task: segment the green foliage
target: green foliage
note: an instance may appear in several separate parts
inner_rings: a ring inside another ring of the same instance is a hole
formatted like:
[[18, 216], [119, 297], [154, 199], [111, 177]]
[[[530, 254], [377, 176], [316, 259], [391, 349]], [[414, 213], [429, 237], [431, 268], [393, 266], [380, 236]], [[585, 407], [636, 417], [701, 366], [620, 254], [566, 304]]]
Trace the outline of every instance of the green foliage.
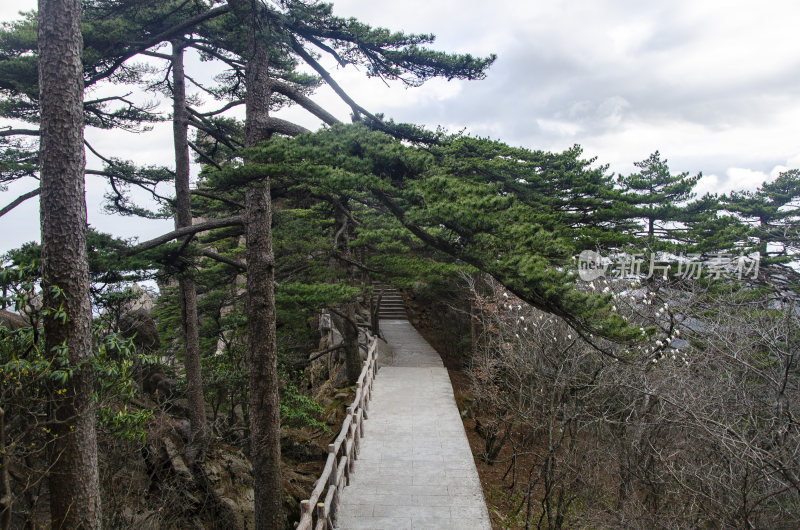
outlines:
[[243, 346], [229, 340], [222, 355], [213, 355], [205, 356], [202, 361], [203, 386], [207, 399], [217, 411], [221, 405], [227, 403], [230, 408], [234, 408], [238, 402], [242, 405], [242, 409], [246, 410], [247, 401], [246, 397], [248, 378], [244, 363], [245, 352]]
[[67, 383], [76, 371], [88, 366], [94, 374], [95, 388], [93, 397], [98, 403], [98, 418], [101, 427], [108, 427], [112, 433], [127, 439], [143, 439], [145, 422], [150, 415], [149, 411], [128, 409], [127, 404], [134, 400], [133, 367], [154, 363], [154, 358], [138, 354], [131, 341], [112, 332], [101, 319], [96, 321], [93, 330], [94, 354], [81, 365], [76, 365], [70, 361], [66, 345], [62, 345], [49, 352], [44, 351], [43, 332], [39, 324], [42, 315], [49, 313], [65, 321], [67, 317], [63, 307], [41, 310], [32, 305], [37, 292], [38, 270], [32, 264], [0, 268], [0, 286], [4, 291], [3, 305], [13, 307], [27, 317], [26, 325], [13, 329], [0, 326], [0, 379], [4, 406], [20, 413], [45, 412], [48, 401], [67, 392]]
[[24, 14], [22, 18], [13, 22], [4, 22], [0, 28], [0, 97], [0, 116], [13, 115], [22, 118], [30, 115], [24, 111], [12, 110], [18, 97], [20, 108], [31, 108], [38, 99], [38, 63], [34, 52], [37, 50], [38, 26], [35, 12], [31, 11]]
[[0, 191], [5, 191], [8, 183], [27, 177], [35, 176], [38, 170], [38, 153], [35, 146], [31, 142], [10, 138], [0, 138]]
[[[31, 12], [14, 22], [5, 22], [0, 25], [0, 118], [17, 119], [30, 122], [38, 122], [38, 63], [32, 51], [37, 49], [37, 27], [35, 13]], [[5, 184], [25, 177], [34, 176], [38, 169], [38, 155], [36, 143], [12, 137], [1, 137], [0, 142], [0, 191], [5, 190]]]
[[[171, 183], [174, 178], [173, 172], [165, 167], [155, 166], [137, 167], [133, 162], [115, 159], [109, 159], [106, 163], [104, 175], [108, 180], [111, 189], [104, 194], [106, 202], [104, 208], [107, 213], [115, 213], [125, 216], [136, 216], [151, 219], [163, 219], [173, 217], [171, 201], [158, 193], [158, 185], [165, 183]], [[152, 200], [161, 206], [160, 212], [138, 206], [129, 199], [129, 191], [132, 186], [150, 192]]]
[[192, 16], [200, 13], [209, 7], [209, 3], [204, 1], [185, 2], [174, 0], [159, 1], [147, 0], [83, 0], [84, 72], [88, 87], [104, 79], [110, 78], [115, 81], [138, 82], [143, 74], [149, 72], [148, 68], [125, 59], [135, 54], [136, 49], [135, 45], [163, 32]]
[[154, 305], [151, 315], [157, 325], [158, 334], [161, 339], [162, 348], [160, 352], [161, 356], [175, 356], [182, 360], [183, 343], [179, 291], [176, 284], [169, 286], [161, 286], [160, 290], [160, 294]]
[[335, 306], [352, 299], [357, 295], [361, 293], [360, 289], [337, 283], [330, 284], [322, 283], [309, 284], [301, 282], [286, 284], [280, 284], [276, 290], [276, 304], [280, 314], [285, 317], [302, 312], [308, 314], [313, 313], [326, 306]]
[[117, 410], [107, 407], [99, 408], [97, 415], [97, 425], [99, 429], [103, 429], [108, 431], [114, 435], [127, 440], [134, 441], [144, 444], [146, 440], [146, 433], [145, 428], [147, 421], [152, 417], [153, 411], [145, 409], [130, 409], [125, 405], [121, 409]]
[[311, 398], [300, 393], [298, 389], [290, 383], [283, 386], [280, 393], [280, 404], [281, 422], [283, 426], [298, 427], [310, 427], [316, 429], [321, 429], [326, 432], [331, 432], [325, 423], [319, 419], [323, 414], [324, 410], [322, 406]]
[[[129, 246], [128, 241], [99, 232], [90, 227], [87, 233], [87, 249], [91, 285], [90, 292], [95, 309], [98, 310], [120, 304], [119, 295], [129, 284], [154, 278], [157, 267], [163, 267], [170, 259], [170, 246], [148, 252], [130, 255], [125, 252]], [[41, 247], [38, 243], [30, 242], [7, 252], [3, 258], [16, 268], [29, 267], [37, 281], [41, 258]]]

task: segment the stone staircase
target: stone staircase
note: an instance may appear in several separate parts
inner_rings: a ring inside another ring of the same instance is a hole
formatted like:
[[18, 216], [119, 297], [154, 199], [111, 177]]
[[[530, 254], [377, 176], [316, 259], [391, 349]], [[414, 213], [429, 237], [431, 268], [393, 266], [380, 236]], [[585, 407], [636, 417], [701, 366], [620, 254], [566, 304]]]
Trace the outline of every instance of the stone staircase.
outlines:
[[408, 318], [404, 307], [402, 298], [399, 292], [395, 289], [387, 285], [376, 284], [374, 288], [375, 298], [376, 300], [379, 293], [383, 290], [378, 316], [381, 319], [402, 319], [404, 320]]

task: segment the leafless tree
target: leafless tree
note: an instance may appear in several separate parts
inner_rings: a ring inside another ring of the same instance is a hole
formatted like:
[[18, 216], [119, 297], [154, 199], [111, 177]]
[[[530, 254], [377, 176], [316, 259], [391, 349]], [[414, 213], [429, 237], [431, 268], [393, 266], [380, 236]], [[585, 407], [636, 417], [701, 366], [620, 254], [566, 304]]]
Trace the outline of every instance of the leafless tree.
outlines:
[[[514, 441], [516, 453], [532, 453], [535, 463], [528, 471], [526, 527], [559, 528], [572, 525], [613, 526], [630, 528], [719, 526], [753, 528], [793, 528], [800, 522], [798, 399], [800, 395], [797, 358], [800, 342], [797, 300], [784, 293], [717, 281], [714, 285], [680, 282], [646, 284], [599, 280], [585, 286], [614, 297], [616, 310], [634, 326], [642, 327], [642, 340], [630, 345], [611, 344], [590, 336], [590, 345], [560, 319], [525, 306], [490, 278], [470, 282], [482, 330], [471, 368], [477, 404], [487, 421], [515, 423], [520, 433]], [[487, 456], [499, 431], [486, 428]]]

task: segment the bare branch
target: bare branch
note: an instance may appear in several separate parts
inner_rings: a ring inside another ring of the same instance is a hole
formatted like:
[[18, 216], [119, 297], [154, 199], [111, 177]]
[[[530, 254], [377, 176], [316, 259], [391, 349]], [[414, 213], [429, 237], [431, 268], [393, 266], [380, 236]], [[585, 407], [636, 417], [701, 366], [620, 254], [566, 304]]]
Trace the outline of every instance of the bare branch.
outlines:
[[187, 45], [218, 59], [224, 62], [236, 70], [241, 70], [246, 66], [243, 62], [230, 57], [226, 57], [210, 47], [203, 45], [203, 41], [194, 39], [187, 41]]
[[17, 206], [27, 200], [36, 196], [40, 194], [40, 190], [41, 189], [37, 188], [20, 196], [0, 210], [0, 218], [12, 210]]
[[304, 133], [310, 132], [308, 129], [283, 119], [273, 117], [269, 117], [268, 122], [268, 127], [270, 131], [289, 136], [297, 136]]
[[344, 102], [348, 104], [356, 115], [362, 114], [375, 121], [376, 124], [382, 124], [382, 121], [359, 105], [340, 87], [332, 77], [329, 72], [322, 67], [303, 47], [296, 39], [292, 38], [291, 42], [294, 51], [322, 77]]
[[234, 107], [239, 106], [246, 102], [243, 100], [236, 100], [229, 103], [217, 110], [204, 113], [198, 113], [195, 115], [204, 117], [215, 116], [224, 112]]
[[98, 152], [93, 147], [89, 142], [84, 139], [84, 143], [89, 150], [96, 156], [108, 165], [112, 167], [116, 164], [115, 163], [109, 159], [105, 157]]
[[306, 366], [315, 360], [327, 354], [331, 353], [344, 347], [343, 341], [338, 344], [328, 348], [319, 352], [314, 353], [310, 354], [311, 356], [307, 359], [306, 359], [293, 363], [297, 366]]
[[197, 145], [190, 141], [188, 141], [189, 147], [199, 156], [208, 163], [212, 165], [218, 169], [222, 169], [222, 166], [219, 164], [212, 158], [201, 149]]
[[188, 235], [193, 235], [200, 232], [221, 228], [245, 224], [245, 220], [244, 216], [233, 216], [228, 218], [216, 219], [181, 228], [142, 243], [125, 251], [125, 255], [131, 255], [155, 248], [174, 239], [181, 238]]
[[0, 137], [4, 137], [17, 135], [36, 136], [40, 135], [40, 130], [24, 129], [15, 129], [10, 127], [5, 130], [0, 130]]
[[219, 98], [219, 95], [214, 92], [210, 89], [206, 87], [201, 83], [190, 76], [186, 74], [183, 76], [195, 86], [204, 92], [217, 99]]
[[379, 271], [368, 267], [364, 264], [360, 262], [347, 257], [338, 252], [331, 252], [331, 256], [336, 259], [343, 262], [354, 266], [360, 270], [370, 273], [379, 273]]
[[149, 56], [149, 57], [153, 57], [169, 61], [171, 60], [171, 56], [164, 54], [156, 52], [146, 50], [139, 53], [142, 55]]
[[227, 257], [216, 252], [208, 248], [200, 248], [200, 252], [205, 256], [217, 261], [230, 265], [238, 269], [243, 272], [247, 272], [247, 266], [244, 262]]
[[122, 96], [112, 96], [93, 100], [89, 100], [84, 102], [84, 106], [92, 105], [97, 104], [104, 103], [110, 101], [121, 101], [129, 105], [133, 104], [126, 98], [133, 93], [128, 93]]
[[287, 83], [276, 80], [272, 80], [271, 86], [274, 91], [288, 97], [307, 110], [328, 125], [333, 125], [341, 123], [338, 119], [297, 89]]
[[221, 133], [220, 131], [215, 130], [215, 125], [196, 110], [188, 106], [186, 108], [187, 112], [191, 115], [188, 120], [190, 124], [196, 128], [205, 132], [234, 151], [238, 149], [234, 144], [238, 144], [239, 148], [244, 147], [241, 143], [230, 137]]

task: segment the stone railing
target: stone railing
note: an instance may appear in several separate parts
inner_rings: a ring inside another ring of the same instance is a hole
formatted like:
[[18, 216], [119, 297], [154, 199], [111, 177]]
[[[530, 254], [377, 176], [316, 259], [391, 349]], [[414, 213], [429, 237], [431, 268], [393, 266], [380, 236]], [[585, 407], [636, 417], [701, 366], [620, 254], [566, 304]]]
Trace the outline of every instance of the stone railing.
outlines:
[[364, 421], [368, 416], [368, 404], [371, 398], [373, 383], [378, 370], [377, 355], [377, 340], [373, 337], [370, 342], [364, 366], [356, 384], [355, 400], [347, 408], [347, 413], [339, 433], [334, 442], [328, 445], [328, 457], [324, 468], [309, 498], [300, 502], [300, 519], [296, 529], [301, 530], [332, 530], [335, 524], [343, 488], [348, 484], [359, 452], [360, 439], [364, 434]]

